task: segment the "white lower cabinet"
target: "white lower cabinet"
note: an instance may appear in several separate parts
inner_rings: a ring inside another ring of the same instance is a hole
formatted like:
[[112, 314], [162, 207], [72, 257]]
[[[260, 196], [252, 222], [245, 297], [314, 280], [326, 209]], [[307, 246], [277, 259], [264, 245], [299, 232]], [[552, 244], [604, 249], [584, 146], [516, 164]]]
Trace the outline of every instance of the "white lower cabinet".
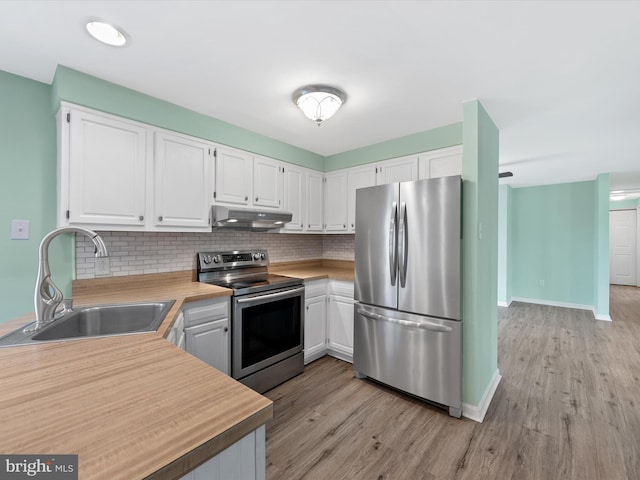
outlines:
[[331, 355], [346, 361], [353, 362], [353, 336], [354, 314], [353, 283], [349, 282], [335, 281], [331, 281], [329, 285], [329, 291], [327, 315], [328, 341], [328, 350]]
[[266, 475], [265, 427], [263, 425], [249, 434], [181, 478], [181, 480], [264, 480]]
[[[229, 298], [203, 301], [190, 304], [183, 309], [184, 315], [184, 350], [227, 375], [230, 375], [230, 349]], [[178, 332], [176, 332], [176, 344], [180, 341]]]
[[319, 280], [305, 284], [305, 314], [304, 337], [304, 363], [307, 364], [325, 355], [327, 346], [326, 312], [327, 300], [326, 292], [327, 284], [327, 280]]
[[348, 362], [353, 362], [353, 313], [354, 309], [353, 292], [353, 283], [333, 280], [318, 280], [306, 284], [305, 297], [305, 364], [317, 359], [327, 354]]

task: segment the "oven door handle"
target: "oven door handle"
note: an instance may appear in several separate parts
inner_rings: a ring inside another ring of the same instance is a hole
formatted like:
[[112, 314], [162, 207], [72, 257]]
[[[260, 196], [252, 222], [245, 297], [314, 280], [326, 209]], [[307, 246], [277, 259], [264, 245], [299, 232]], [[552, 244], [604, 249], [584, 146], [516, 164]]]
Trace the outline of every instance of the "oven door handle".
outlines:
[[271, 299], [276, 299], [288, 296], [302, 292], [304, 293], [305, 287], [299, 287], [297, 288], [269, 294], [252, 296], [248, 298], [239, 298], [236, 300], [238, 304], [241, 304], [251, 302], [258, 300]]

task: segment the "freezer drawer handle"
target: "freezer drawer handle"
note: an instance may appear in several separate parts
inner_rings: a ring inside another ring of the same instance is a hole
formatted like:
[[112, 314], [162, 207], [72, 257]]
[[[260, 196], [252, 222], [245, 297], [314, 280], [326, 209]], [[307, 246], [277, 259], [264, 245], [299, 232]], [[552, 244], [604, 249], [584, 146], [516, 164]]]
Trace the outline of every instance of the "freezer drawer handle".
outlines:
[[397, 272], [398, 268], [397, 243], [396, 225], [397, 219], [397, 202], [392, 202], [392, 209], [390, 221], [389, 234], [389, 262], [391, 285], [394, 286], [396, 285]]
[[452, 328], [445, 326], [425, 321], [419, 322], [414, 322], [381, 315], [366, 310], [358, 309], [357, 313], [365, 317], [375, 320], [380, 320], [404, 326], [417, 328], [439, 332], [452, 332]]

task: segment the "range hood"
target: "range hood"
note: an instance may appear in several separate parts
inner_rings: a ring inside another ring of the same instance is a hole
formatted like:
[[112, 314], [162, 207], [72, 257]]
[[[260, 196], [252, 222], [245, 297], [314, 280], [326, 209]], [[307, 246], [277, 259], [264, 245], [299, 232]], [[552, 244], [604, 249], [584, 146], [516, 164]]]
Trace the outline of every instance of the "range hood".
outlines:
[[215, 229], [266, 231], [282, 228], [284, 225], [292, 220], [292, 212], [260, 210], [254, 209], [214, 205], [211, 210], [212, 216], [212, 228]]

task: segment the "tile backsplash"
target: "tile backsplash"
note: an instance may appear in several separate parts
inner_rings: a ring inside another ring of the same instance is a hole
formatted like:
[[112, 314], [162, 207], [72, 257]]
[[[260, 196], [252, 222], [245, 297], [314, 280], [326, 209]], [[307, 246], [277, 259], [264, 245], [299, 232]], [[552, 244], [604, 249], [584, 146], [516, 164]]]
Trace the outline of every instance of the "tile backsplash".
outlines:
[[[291, 261], [317, 259], [354, 260], [354, 235], [338, 235], [284, 234], [249, 232], [175, 233], [153, 232], [100, 232], [100, 235], [104, 241], [109, 253], [111, 276], [120, 276], [190, 270], [196, 269], [195, 256], [198, 251], [221, 251], [234, 249], [267, 249], [272, 263]], [[95, 278], [95, 260], [93, 243], [85, 236], [76, 236], [76, 279]]]

